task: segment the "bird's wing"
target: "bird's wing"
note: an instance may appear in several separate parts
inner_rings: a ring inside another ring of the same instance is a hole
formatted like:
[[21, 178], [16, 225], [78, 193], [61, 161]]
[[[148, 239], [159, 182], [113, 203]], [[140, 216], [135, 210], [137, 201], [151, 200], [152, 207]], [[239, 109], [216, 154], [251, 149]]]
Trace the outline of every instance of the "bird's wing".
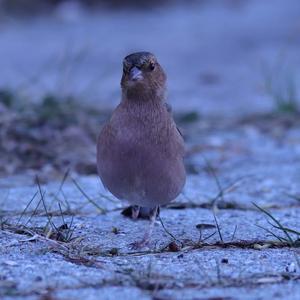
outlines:
[[[172, 107], [169, 103], [165, 103], [166, 108], [168, 112], [172, 115]], [[181, 136], [183, 139], [184, 137], [181, 131], [178, 126], [176, 126], [177, 130]]]

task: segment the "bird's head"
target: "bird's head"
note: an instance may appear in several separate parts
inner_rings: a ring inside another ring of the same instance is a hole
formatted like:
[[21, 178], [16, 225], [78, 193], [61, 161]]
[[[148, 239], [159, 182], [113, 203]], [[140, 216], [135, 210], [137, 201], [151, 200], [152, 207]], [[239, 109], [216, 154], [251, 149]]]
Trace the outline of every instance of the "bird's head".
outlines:
[[164, 99], [166, 80], [166, 76], [162, 68], [154, 55], [148, 52], [139, 52], [128, 55], [124, 58], [123, 65], [123, 73], [121, 81], [121, 85], [123, 94], [123, 98], [136, 100], [135, 99], [147, 100], [148, 98], [155, 99], [163, 100]]

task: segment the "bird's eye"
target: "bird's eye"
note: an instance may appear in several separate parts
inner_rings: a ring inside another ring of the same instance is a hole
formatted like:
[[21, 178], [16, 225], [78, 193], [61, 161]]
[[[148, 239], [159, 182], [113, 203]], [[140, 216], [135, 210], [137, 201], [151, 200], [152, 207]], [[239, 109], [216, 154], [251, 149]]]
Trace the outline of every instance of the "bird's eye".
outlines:
[[152, 62], [150, 62], [149, 67], [149, 68], [152, 72], [155, 68], [155, 64]]

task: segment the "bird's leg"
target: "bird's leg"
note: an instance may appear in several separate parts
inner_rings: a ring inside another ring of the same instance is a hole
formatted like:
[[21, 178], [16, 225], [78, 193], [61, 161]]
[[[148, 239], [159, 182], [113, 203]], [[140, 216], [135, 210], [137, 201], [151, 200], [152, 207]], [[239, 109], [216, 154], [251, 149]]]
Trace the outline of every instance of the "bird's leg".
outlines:
[[142, 240], [137, 242], [132, 243], [131, 246], [134, 249], [139, 249], [145, 246], [149, 243], [151, 235], [152, 234], [156, 218], [158, 209], [158, 206], [155, 206], [152, 210], [151, 208], [149, 215], [150, 223], [146, 231]]
[[132, 205], [134, 206], [131, 206], [132, 214], [132, 219], [136, 220], [137, 219], [138, 219], [139, 214], [140, 210], [140, 206], [136, 205]]

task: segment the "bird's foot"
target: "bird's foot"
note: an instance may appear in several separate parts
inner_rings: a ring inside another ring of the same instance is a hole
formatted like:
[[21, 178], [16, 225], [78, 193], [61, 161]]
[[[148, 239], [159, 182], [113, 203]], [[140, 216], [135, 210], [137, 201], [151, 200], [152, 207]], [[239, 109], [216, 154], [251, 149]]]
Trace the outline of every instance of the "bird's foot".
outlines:
[[130, 244], [130, 248], [133, 250], [139, 250], [149, 245], [149, 239], [142, 239], [142, 240], [134, 242]]
[[148, 228], [142, 240], [134, 243], [130, 244], [131, 249], [133, 249], [137, 250], [142, 248], [148, 245], [150, 240], [156, 218], [158, 209], [158, 205], [150, 210], [150, 223]]

